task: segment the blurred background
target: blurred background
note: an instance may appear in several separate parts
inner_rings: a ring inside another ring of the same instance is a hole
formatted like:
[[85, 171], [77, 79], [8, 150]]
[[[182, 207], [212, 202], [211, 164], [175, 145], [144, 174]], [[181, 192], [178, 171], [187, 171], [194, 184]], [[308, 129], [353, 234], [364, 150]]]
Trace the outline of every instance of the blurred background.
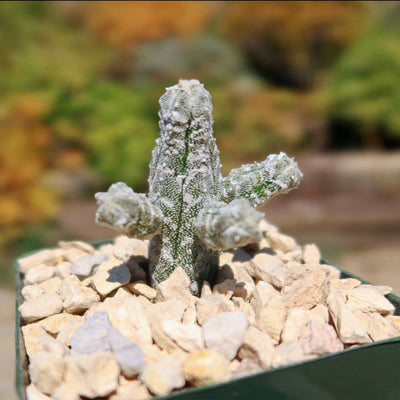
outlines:
[[[90, 241], [113, 237], [115, 232], [96, 226], [93, 220], [96, 208], [93, 194], [116, 181], [125, 181], [138, 192], [147, 192], [148, 165], [158, 130], [158, 99], [166, 87], [177, 83], [179, 78], [198, 78], [213, 95], [215, 134], [221, 153], [224, 174], [243, 163], [263, 160], [270, 153], [284, 151], [296, 158], [305, 175], [301, 188], [274, 199], [264, 209], [268, 220], [280, 227], [281, 231], [295, 236], [300, 244], [317, 243], [326, 258], [373, 282], [391, 285], [400, 293], [400, 3], [387, 1], [266, 2], [260, 1], [193, 2], [157, 1], [148, 2], [4, 1], [0, 3], [0, 284], [2, 300], [1, 320], [11, 322], [0, 326], [0, 346], [13, 349], [12, 261], [21, 254], [39, 248], [57, 245], [58, 240], [76, 239]], [[0, 357], [8, 370], [0, 374], [8, 382], [10, 359]], [[7, 388], [0, 385], [0, 398], [11, 398]]]

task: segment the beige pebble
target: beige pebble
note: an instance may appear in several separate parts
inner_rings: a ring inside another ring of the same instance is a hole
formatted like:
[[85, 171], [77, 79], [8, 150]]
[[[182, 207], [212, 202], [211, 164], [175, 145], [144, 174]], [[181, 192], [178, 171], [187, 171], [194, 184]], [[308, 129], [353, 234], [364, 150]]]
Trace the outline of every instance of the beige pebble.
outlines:
[[34, 321], [56, 314], [60, 313], [63, 309], [63, 302], [60, 296], [56, 294], [45, 294], [40, 297], [24, 302], [19, 308], [21, 315], [26, 321], [30, 322]]
[[228, 381], [230, 379], [231, 375], [229, 364], [225, 357], [216, 351], [211, 349], [202, 349], [192, 353], [185, 359], [184, 366], [184, 375], [189, 384], [193, 386], [206, 386], [215, 383]]

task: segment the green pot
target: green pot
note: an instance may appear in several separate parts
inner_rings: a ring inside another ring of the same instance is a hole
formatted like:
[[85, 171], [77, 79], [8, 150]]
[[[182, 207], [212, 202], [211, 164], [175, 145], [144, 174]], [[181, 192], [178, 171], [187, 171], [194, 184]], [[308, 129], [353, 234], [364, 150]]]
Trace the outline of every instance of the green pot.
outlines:
[[[255, 400], [322, 400], [344, 399], [361, 400], [400, 400], [400, 337], [397, 337], [345, 350], [339, 353], [322, 356], [318, 358], [289, 366], [279, 368], [238, 379], [225, 383], [212, 385], [207, 387], [186, 389], [165, 397], [182, 400], [230, 400], [234, 399]], [[18, 309], [21, 298], [21, 283], [23, 278], [19, 272], [16, 261], [13, 266], [16, 284], [16, 328], [15, 332], [16, 346], [16, 387], [19, 400], [26, 400], [25, 389], [28, 383], [27, 358], [22, 338], [21, 329], [23, 322], [19, 316]], [[342, 278], [355, 278], [360, 280], [364, 283], [369, 283], [333, 264], [323, 260], [322, 262], [334, 266], [340, 270]], [[400, 298], [390, 293], [387, 297], [396, 308], [395, 314], [400, 316]], [[93, 244], [98, 246], [107, 242]]]

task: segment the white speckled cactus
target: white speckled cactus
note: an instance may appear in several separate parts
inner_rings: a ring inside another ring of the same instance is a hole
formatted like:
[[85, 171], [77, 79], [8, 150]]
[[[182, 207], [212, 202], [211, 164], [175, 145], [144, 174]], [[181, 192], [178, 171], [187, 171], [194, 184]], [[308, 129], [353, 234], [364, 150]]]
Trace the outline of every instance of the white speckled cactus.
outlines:
[[128, 236], [140, 238], [151, 238], [149, 253], [149, 264], [152, 284], [156, 285], [167, 278], [178, 266], [182, 267], [190, 278], [192, 293], [199, 294], [203, 280], [213, 281], [218, 269], [218, 251], [246, 245], [260, 240], [262, 235], [257, 226], [264, 215], [254, 209], [279, 193], [285, 193], [298, 186], [303, 176], [296, 162], [285, 154], [271, 155], [263, 162], [245, 165], [232, 171], [226, 179], [221, 176], [219, 154], [213, 134], [212, 102], [209, 92], [196, 80], [181, 80], [177, 85], [170, 87], [160, 99], [160, 136], [156, 142], [150, 167], [148, 196], [136, 193], [122, 182], [114, 183], [107, 192], [95, 194], [99, 206], [96, 216], [97, 223], [111, 227]]

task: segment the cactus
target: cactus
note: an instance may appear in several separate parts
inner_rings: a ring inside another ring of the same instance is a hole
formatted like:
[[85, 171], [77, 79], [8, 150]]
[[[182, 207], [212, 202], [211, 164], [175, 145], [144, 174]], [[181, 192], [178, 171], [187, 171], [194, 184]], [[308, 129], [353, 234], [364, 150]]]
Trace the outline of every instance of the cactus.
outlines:
[[212, 131], [213, 125], [211, 95], [198, 80], [180, 80], [178, 84], [167, 89], [160, 99], [160, 136], [156, 141], [150, 168], [148, 196], [136, 193], [124, 183], [120, 182], [111, 185], [108, 191], [94, 195], [99, 205], [96, 215], [96, 223], [111, 227], [128, 236], [151, 240], [149, 250], [149, 260], [150, 282], [154, 286], [165, 280], [178, 266], [182, 267], [190, 279], [192, 292], [198, 295], [204, 280], [213, 281], [218, 270], [218, 251], [242, 246], [259, 241], [262, 236], [258, 225], [264, 214], [254, 209], [279, 193], [285, 193], [298, 186], [303, 176], [296, 163], [284, 153], [269, 156], [264, 162], [245, 165], [233, 171], [224, 179], [220, 172], [219, 152]]

